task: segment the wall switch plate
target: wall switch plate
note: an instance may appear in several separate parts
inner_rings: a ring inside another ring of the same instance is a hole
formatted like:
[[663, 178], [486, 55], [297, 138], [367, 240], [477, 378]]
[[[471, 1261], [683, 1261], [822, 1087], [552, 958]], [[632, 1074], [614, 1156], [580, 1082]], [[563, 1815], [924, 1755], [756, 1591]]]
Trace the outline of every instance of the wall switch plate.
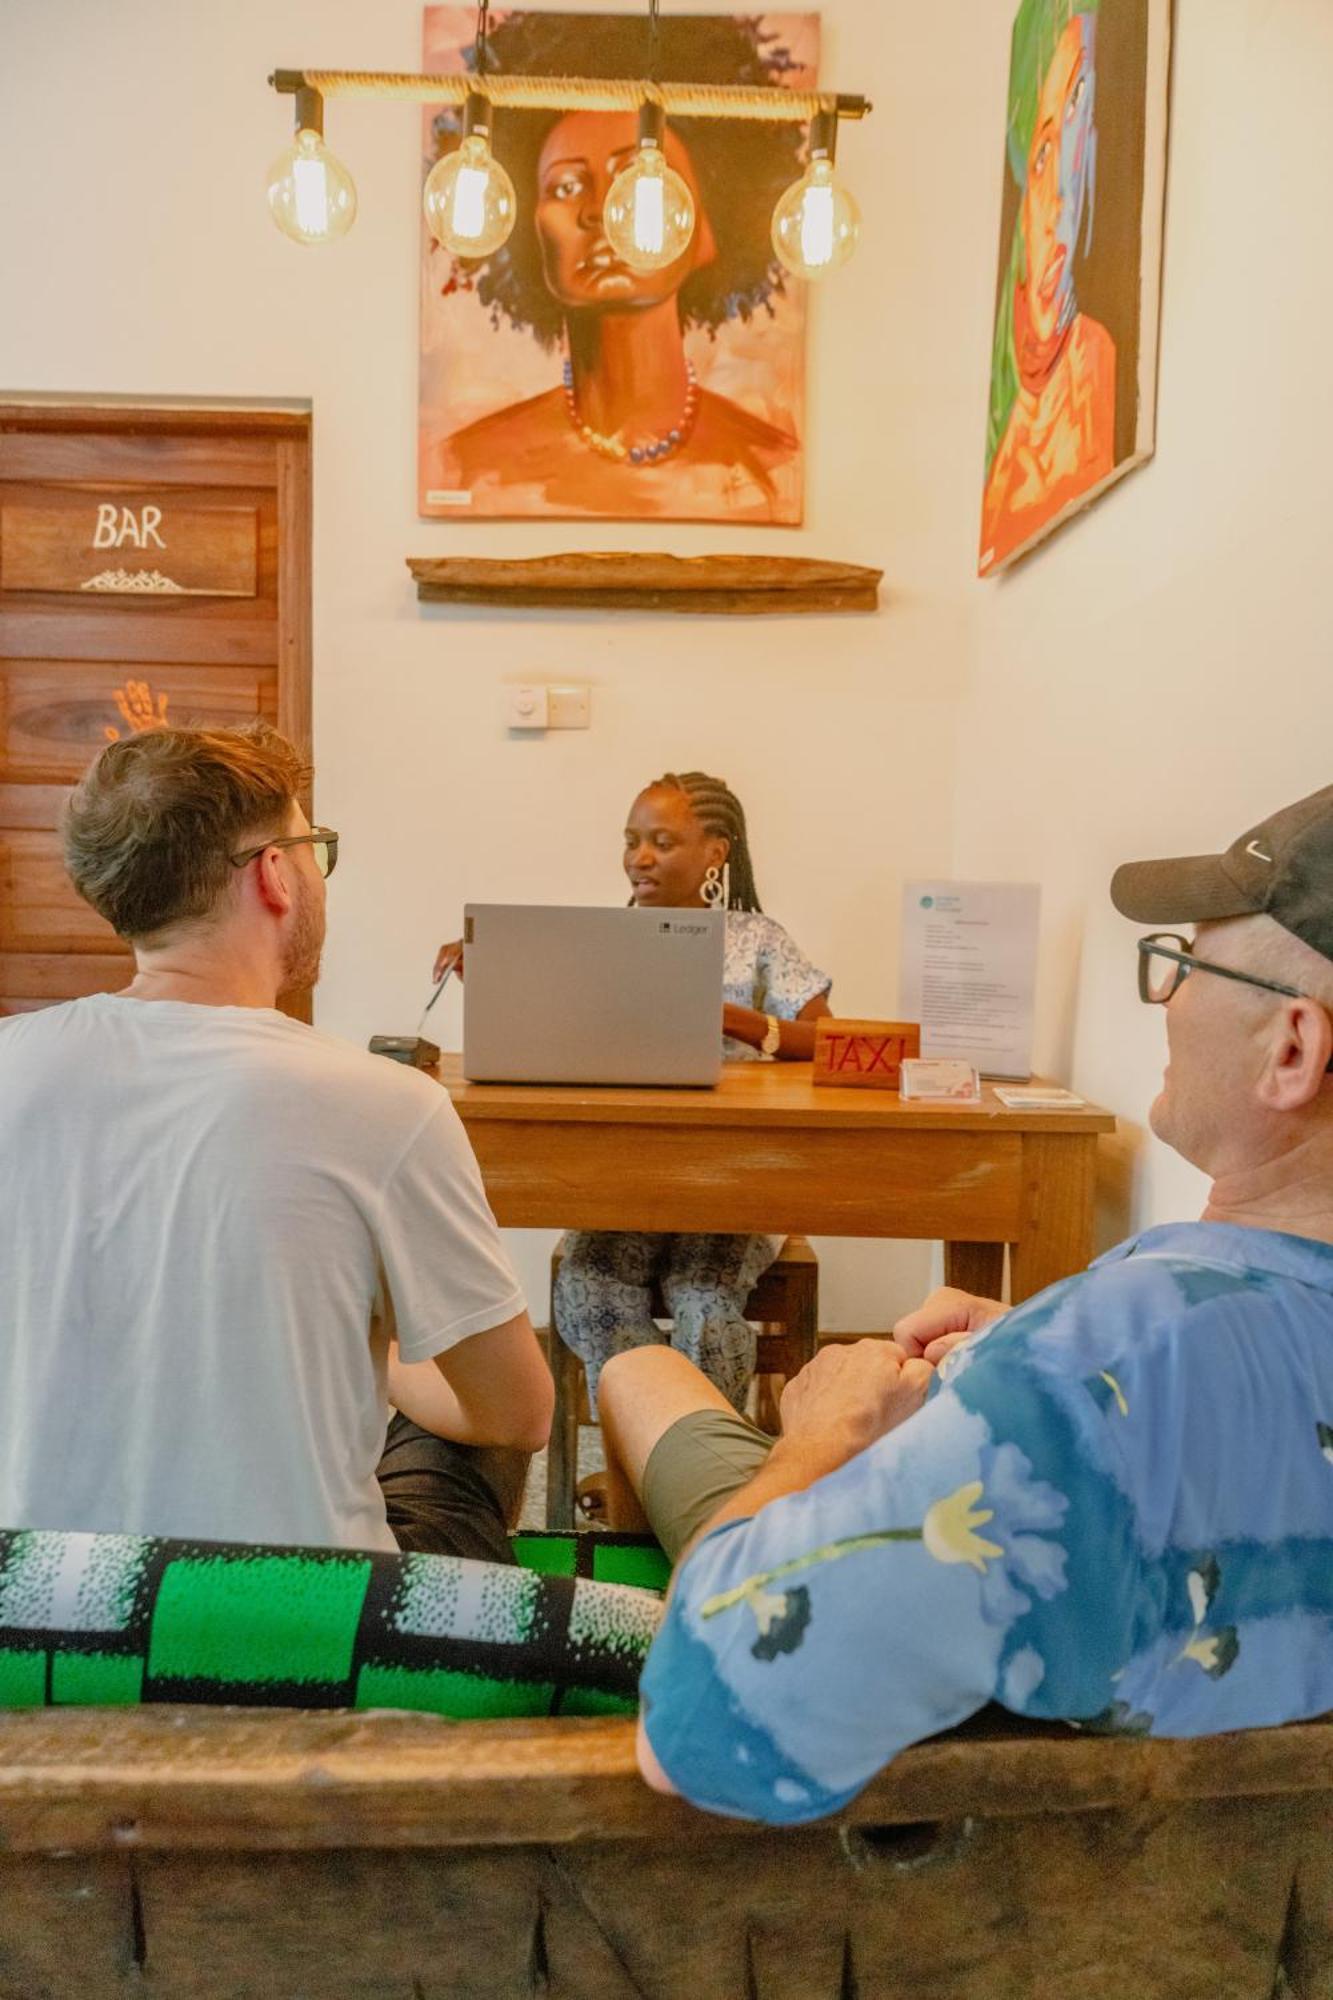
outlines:
[[528, 730], [544, 730], [548, 725], [548, 693], [544, 686], [526, 684], [506, 687], [505, 718], [509, 729]]
[[547, 723], [550, 728], [585, 729], [590, 726], [590, 688], [586, 685], [554, 685], [547, 688]]

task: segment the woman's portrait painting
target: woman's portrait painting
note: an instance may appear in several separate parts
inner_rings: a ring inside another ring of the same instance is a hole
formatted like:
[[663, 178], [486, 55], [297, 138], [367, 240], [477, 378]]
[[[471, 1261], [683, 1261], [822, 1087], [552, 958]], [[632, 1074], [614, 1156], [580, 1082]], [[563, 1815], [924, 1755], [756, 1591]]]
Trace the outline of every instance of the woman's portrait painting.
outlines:
[[[503, 109], [493, 113], [492, 148], [514, 183], [519, 218], [506, 244], [483, 260], [457, 260], [423, 228], [418, 477], [420, 514], [434, 518], [565, 517], [801, 523], [803, 502], [805, 300], [802, 287], [777, 264], [770, 238], [771, 210], [806, 165], [804, 124], [681, 118], [668, 121], [664, 152], [693, 194], [697, 221], [691, 243], [675, 262], [643, 274], [621, 262], [606, 239], [601, 218], [609, 185], [636, 154], [636, 113]], [[818, 17], [807, 13], [663, 17], [658, 28], [657, 74], [663, 79], [806, 89], [817, 85]], [[485, 63], [492, 72], [641, 79], [649, 68], [648, 12], [615, 16], [502, 8], [492, 14]], [[424, 68], [446, 72], [474, 69], [475, 8], [435, 4], [424, 9]], [[461, 112], [451, 107], [425, 113], [423, 175], [461, 139]]]
[[1153, 452], [1158, 314], [1166, 149], [1170, 0], [1023, 0], [1014, 19], [1009, 77], [998, 286], [992, 358], [979, 570], [985, 577], [1022, 555]]

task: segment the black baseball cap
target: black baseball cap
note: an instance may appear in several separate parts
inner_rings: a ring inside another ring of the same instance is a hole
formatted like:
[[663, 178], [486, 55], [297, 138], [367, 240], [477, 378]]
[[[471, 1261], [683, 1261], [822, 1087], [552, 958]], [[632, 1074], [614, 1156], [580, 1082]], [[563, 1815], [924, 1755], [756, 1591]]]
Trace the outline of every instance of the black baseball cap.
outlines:
[[1323, 956], [1333, 961], [1333, 785], [1276, 812], [1237, 838], [1223, 854], [1127, 863], [1118, 868], [1111, 882], [1111, 899], [1120, 913], [1136, 921], [1152, 924], [1198, 923], [1264, 913]]

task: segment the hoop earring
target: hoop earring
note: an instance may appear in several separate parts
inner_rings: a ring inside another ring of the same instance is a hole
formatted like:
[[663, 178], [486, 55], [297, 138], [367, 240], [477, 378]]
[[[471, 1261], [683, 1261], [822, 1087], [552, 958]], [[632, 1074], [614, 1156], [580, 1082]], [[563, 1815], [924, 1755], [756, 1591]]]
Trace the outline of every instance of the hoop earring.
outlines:
[[706, 907], [713, 909], [723, 908], [726, 904], [728, 891], [721, 872], [716, 865], [707, 868], [700, 893], [702, 900]]

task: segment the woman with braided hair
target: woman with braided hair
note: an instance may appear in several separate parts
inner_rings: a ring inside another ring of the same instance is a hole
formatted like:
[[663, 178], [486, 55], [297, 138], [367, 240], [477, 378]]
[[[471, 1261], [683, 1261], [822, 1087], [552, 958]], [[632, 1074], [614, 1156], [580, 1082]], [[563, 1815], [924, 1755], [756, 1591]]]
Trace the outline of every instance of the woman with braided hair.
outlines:
[[[807, 959], [779, 923], [761, 911], [742, 805], [723, 780], [701, 772], [669, 773], [643, 789], [631, 806], [624, 833], [623, 863], [635, 908], [726, 907], [726, 935], [721, 1020], [724, 1054], [730, 1060], [811, 1060], [817, 1019], [829, 1014], [830, 979]], [[756, 1335], [742, 1313], [748, 1295], [781, 1246], [781, 1238], [724, 1234], [696, 1235], [581, 1231], [568, 1234], [554, 1294], [558, 1335], [584, 1362], [593, 1409], [600, 1370], [611, 1355], [632, 1347], [669, 1341], [697, 1364], [739, 1411], [754, 1371]], [[669, 1336], [658, 1328], [651, 1311], [653, 1284], [659, 1285], [674, 1324]], [[462, 962], [462, 946], [456, 942], [440, 948], [435, 975]]]
[[[779, 924], [760, 910], [742, 805], [723, 781], [702, 772], [669, 773], [638, 794], [626, 823], [623, 861], [635, 907], [672, 908], [724, 903], [727, 912], [722, 1019], [725, 1055], [732, 1060], [811, 1060], [817, 1018], [828, 1013], [829, 978], [810, 963]], [[570, 1232], [555, 1287], [555, 1328], [584, 1362], [593, 1409], [601, 1367], [614, 1352], [667, 1339], [652, 1318], [651, 1291], [656, 1280], [673, 1321], [670, 1342], [696, 1363], [739, 1411], [754, 1371], [756, 1334], [743, 1315], [748, 1295], [781, 1246], [781, 1238], [724, 1234], [670, 1235], [635, 1232]]]

